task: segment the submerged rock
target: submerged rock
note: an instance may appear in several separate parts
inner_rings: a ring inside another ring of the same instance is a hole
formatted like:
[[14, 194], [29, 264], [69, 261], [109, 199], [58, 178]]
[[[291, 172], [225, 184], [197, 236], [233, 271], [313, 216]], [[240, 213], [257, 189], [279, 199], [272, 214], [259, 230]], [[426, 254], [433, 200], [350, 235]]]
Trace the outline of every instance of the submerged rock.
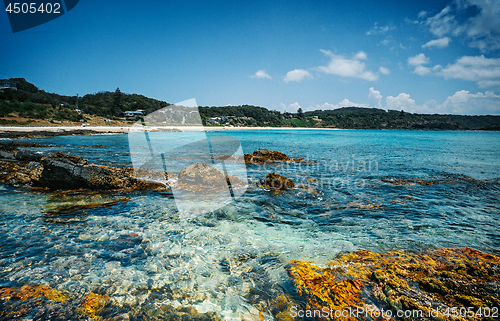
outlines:
[[49, 300], [63, 302], [69, 298], [58, 290], [54, 289], [47, 285], [40, 285], [36, 286], [32, 285], [25, 285], [20, 288], [0, 288], [0, 300], [4, 301], [13, 300], [18, 300], [25, 301], [29, 299], [35, 298], [44, 297]]
[[84, 313], [93, 319], [91, 320], [100, 320], [103, 319], [96, 315], [97, 314], [105, 307], [109, 300], [109, 297], [106, 295], [101, 295], [91, 292], [91, 293], [87, 295], [84, 299], [83, 305], [83, 309]]
[[[0, 320], [20, 320], [20, 317], [25, 317], [37, 311], [37, 316], [41, 314], [39, 310], [46, 310], [50, 307], [57, 306], [70, 298], [58, 290], [57, 290], [47, 285], [33, 285], [29, 284], [18, 288], [5, 287], [0, 289]], [[22, 318], [22, 320], [28, 320], [23, 318]], [[51, 318], [52, 320], [56, 318]]]
[[275, 173], [269, 173], [266, 177], [265, 179], [260, 181], [260, 184], [262, 187], [274, 190], [292, 190], [295, 186], [294, 181], [289, 178], [279, 175]]
[[385, 177], [381, 178], [382, 183], [383, 182], [390, 183], [396, 185], [417, 185], [415, 184], [423, 185], [429, 185], [438, 184], [439, 182], [435, 180], [428, 180], [418, 179], [410, 180], [399, 178], [390, 178]]

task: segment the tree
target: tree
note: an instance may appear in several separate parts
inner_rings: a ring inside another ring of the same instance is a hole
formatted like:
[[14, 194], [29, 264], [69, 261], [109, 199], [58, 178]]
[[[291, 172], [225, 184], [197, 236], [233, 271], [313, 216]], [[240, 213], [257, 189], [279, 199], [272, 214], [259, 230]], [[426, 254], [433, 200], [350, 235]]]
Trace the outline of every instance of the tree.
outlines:
[[122, 106], [122, 94], [118, 86], [114, 93], [113, 97], [114, 107], [114, 112], [115, 116], [119, 116], [121, 115], [123, 111]]
[[298, 116], [299, 118], [303, 118], [304, 115], [302, 109], [299, 107], [297, 111]]

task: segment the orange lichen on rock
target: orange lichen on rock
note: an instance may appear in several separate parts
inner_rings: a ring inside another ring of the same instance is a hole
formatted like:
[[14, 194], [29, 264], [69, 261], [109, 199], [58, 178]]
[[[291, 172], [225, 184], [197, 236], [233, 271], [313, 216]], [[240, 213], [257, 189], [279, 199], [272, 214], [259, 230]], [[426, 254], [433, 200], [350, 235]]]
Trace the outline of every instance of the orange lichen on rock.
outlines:
[[[397, 310], [411, 310], [420, 311], [428, 317], [433, 310], [434, 316], [427, 318], [433, 320], [464, 320], [453, 315], [451, 308], [470, 308], [475, 312], [474, 316], [470, 316], [468, 320], [490, 320], [475, 313], [481, 309], [500, 307], [500, 299], [498, 291], [494, 285], [500, 283], [500, 257], [467, 247], [463, 248], [437, 248], [421, 253], [414, 253], [406, 251], [393, 251], [385, 253], [377, 253], [369, 251], [358, 251], [340, 254], [323, 269], [311, 264], [292, 260], [288, 268], [289, 277], [294, 281], [298, 294], [306, 298], [307, 304], [313, 309], [320, 309], [326, 307], [337, 309], [364, 307], [372, 303], [394, 311], [393, 316]], [[362, 286], [365, 290], [360, 294]]]
[[[298, 294], [306, 297], [308, 306], [307, 308], [311, 310], [321, 310], [325, 307], [335, 311], [340, 311], [361, 306], [364, 302], [361, 302], [360, 295], [363, 284], [360, 280], [346, 279], [342, 280], [338, 279], [333, 269], [329, 268], [322, 269], [313, 264], [297, 261], [291, 261], [287, 269], [291, 279], [294, 281], [296, 288]], [[356, 320], [348, 317], [343, 320]]]
[[177, 187], [181, 189], [196, 192], [211, 192], [223, 190], [225, 191], [229, 186], [234, 187], [240, 187], [245, 185], [246, 183], [236, 176], [232, 175], [226, 175], [215, 167], [202, 162], [197, 162], [181, 170], [178, 175], [178, 182]]
[[83, 309], [86, 315], [90, 317], [94, 320], [99, 320], [102, 319], [98, 316], [95, 315], [100, 312], [106, 305], [110, 298], [106, 295], [101, 295], [91, 292], [91, 293], [87, 295], [84, 299], [83, 305]]
[[44, 297], [49, 300], [63, 302], [69, 298], [63, 294], [59, 290], [54, 289], [47, 285], [41, 285], [37, 286], [31, 285], [26, 285], [18, 289], [14, 288], [4, 288], [0, 289], [0, 300], [8, 300], [15, 299], [19, 300], [24, 301], [35, 298]]

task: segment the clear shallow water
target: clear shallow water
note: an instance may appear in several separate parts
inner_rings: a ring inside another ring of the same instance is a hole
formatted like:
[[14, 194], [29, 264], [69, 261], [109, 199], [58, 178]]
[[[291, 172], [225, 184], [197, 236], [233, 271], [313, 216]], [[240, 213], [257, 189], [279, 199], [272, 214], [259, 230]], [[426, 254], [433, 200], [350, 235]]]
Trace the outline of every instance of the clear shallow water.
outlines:
[[[207, 133], [214, 136], [228, 135], [239, 139], [246, 154], [261, 147], [314, 161], [312, 165], [247, 165], [249, 182], [256, 182], [271, 171], [292, 178], [297, 185], [308, 185], [315, 192], [302, 188], [278, 195], [251, 185], [243, 197], [219, 210], [190, 220], [182, 220], [177, 213], [171, 193], [165, 192], [142, 192], [123, 194], [60, 196], [0, 186], [0, 287], [30, 284], [47, 284], [78, 298], [92, 291], [107, 293], [113, 304], [133, 316], [165, 306], [195, 306], [199, 312], [213, 311], [228, 319], [256, 319], [266, 300], [292, 291], [284, 266], [291, 260], [304, 260], [324, 264], [339, 252], [363, 249], [377, 251], [400, 249], [417, 251], [431, 247], [467, 246], [498, 254], [500, 250], [500, 235], [498, 227], [500, 219], [500, 132], [352, 131], [228, 131]], [[82, 156], [95, 163], [130, 166], [127, 135], [97, 135], [93, 136], [68, 136], [22, 140], [44, 144], [60, 144], [64, 147], [32, 148], [42, 153], [61, 151]], [[435, 181], [432, 185], [396, 185], [381, 179], [397, 179]], [[193, 133], [154, 133], [171, 140], [187, 137]], [[108, 203], [106, 207], [57, 209], [87, 203]], [[101, 144], [106, 148], [81, 146]]]

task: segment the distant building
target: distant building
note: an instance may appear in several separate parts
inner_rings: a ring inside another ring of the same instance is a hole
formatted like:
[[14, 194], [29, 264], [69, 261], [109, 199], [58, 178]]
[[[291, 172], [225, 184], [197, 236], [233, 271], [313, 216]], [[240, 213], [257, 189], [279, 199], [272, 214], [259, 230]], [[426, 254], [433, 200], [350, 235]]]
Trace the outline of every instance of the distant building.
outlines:
[[211, 124], [222, 124], [226, 123], [231, 120], [243, 120], [252, 119], [252, 117], [248, 117], [244, 116], [240, 117], [232, 116], [218, 116], [220, 117], [216, 117], [208, 118], [206, 121]]
[[126, 118], [128, 118], [139, 117], [144, 116], [143, 111], [144, 110], [137, 110], [135, 111], [125, 111], [124, 114]]
[[10, 89], [17, 90], [17, 84], [15, 82], [7, 81], [0, 81], [0, 89]]

